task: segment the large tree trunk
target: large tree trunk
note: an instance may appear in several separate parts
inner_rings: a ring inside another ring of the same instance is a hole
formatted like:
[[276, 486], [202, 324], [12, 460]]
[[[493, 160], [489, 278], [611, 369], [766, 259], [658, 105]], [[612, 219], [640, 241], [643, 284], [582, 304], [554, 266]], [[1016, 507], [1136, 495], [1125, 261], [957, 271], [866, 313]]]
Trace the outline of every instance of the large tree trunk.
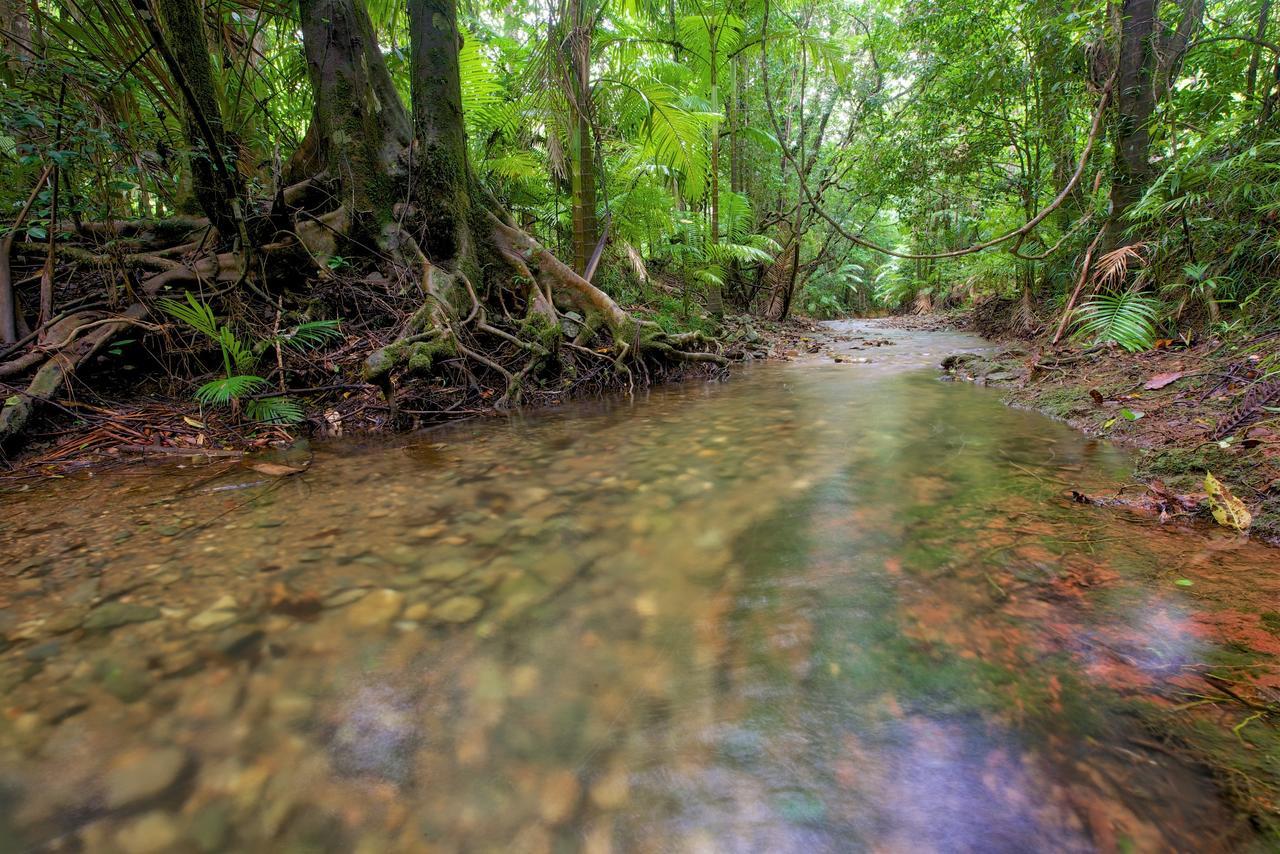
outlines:
[[355, 0], [300, 0], [303, 41], [315, 107], [309, 144], [314, 147], [304, 155], [339, 185], [355, 236], [385, 243], [385, 231], [392, 225], [394, 203], [405, 200], [402, 159], [412, 140], [411, 122], [386, 68], [366, 7]]
[[462, 268], [469, 276], [475, 273], [475, 249], [472, 230], [472, 186], [461, 97], [459, 58], [461, 36], [457, 23], [455, 0], [411, 0], [408, 5], [410, 28], [412, 113], [416, 144], [413, 191], [421, 222], [419, 242], [431, 263]]

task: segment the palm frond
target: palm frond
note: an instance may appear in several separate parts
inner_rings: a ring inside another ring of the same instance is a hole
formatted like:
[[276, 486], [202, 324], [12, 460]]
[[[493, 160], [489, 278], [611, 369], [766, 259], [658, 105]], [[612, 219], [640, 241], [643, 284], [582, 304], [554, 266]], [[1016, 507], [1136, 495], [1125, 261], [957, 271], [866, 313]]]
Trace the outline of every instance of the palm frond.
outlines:
[[195, 394], [197, 401], [204, 405], [225, 406], [233, 400], [252, 393], [265, 385], [267, 381], [262, 377], [251, 375], [237, 375], [222, 378], [208, 382], [198, 388]]
[[1113, 342], [1129, 352], [1134, 352], [1150, 349], [1154, 344], [1159, 307], [1159, 302], [1151, 297], [1131, 291], [1114, 294], [1098, 294], [1078, 307], [1075, 312], [1076, 334], [1100, 342]]
[[246, 416], [252, 420], [266, 424], [292, 424], [301, 422], [304, 418], [302, 407], [295, 401], [285, 396], [274, 396], [247, 402], [245, 409]]

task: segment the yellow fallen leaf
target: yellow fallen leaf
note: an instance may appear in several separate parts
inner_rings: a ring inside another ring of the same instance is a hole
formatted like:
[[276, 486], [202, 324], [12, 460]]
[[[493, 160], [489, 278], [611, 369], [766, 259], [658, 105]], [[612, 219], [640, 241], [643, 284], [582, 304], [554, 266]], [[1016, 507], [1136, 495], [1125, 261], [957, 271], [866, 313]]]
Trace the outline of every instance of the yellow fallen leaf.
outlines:
[[1215, 521], [1221, 526], [1234, 528], [1239, 531], [1244, 531], [1251, 525], [1252, 517], [1246, 505], [1232, 494], [1229, 490], [1210, 473], [1206, 473], [1204, 484], [1209, 504]]
[[202, 429], [206, 427], [206, 425], [198, 420], [187, 416], [183, 416], [183, 421], [188, 425], [195, 428]]

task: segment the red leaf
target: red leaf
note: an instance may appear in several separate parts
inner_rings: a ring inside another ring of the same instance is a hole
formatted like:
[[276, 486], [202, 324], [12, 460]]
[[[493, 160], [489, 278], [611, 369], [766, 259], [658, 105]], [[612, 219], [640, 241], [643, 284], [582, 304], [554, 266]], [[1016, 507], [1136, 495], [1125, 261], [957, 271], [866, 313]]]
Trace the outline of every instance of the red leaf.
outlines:
[[1184, 372], [1170, 372], [1153, 375], [1143, 387], [1147, 390], [1157, 390], [1163, 388], [1180, 379], [1184, 376]]

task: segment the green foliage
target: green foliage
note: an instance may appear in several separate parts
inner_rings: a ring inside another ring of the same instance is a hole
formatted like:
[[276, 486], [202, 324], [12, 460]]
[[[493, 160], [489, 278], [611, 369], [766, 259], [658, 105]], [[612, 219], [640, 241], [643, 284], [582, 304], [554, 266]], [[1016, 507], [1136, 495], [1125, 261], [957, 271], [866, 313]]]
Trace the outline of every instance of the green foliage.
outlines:
[[1112, 342], [1131, 352], [1150, 349], [1154, 344], [1157, 320], [1159, 316], [1160, 303], [1151, 297], [1133, 291], [1114, 294], [1099, 294], [1077, 307], [1075, 315], [1075, 328], [1078, 335], [1100, 342]]
[[254, 373], [261, 353], [272, 347], [289, 347], [300, 351], [317, 347], [341, 337], [339, 322], [332, 320], [308, 321], [295, 326], [285, 332], [253, 344], [240, 339], [229, 326], [219, 322], [209, 305], [188, 292], [183, 301], [166, 298], [159, 301], [159, 308], [168, 315], [186, 324], [218, 345], [223, 360], [224, 376], [201, 385], [195, 393], [195, 398], [202, 406], [235, 407], [245, 398], [243, 411], [249, 420], [272, 424], [298, 423], [304, 419], [301, 407], [294, 401], [283, 395], [248, 396], [259, 394], [268, 384], [266, 379]]

